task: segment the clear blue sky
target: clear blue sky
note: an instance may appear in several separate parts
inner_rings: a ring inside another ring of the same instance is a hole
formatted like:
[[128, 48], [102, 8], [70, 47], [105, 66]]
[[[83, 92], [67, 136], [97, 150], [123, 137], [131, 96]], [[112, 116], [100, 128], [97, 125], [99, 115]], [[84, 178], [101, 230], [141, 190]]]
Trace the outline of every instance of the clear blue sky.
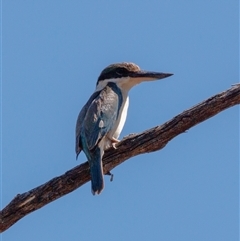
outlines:
[[[121, 136], [139, 132], [163, 123], [176, 115], [211, 96], [227, 89], [239, 81], [238, 1], [179, 1], [175, 0], [121, 1], [64, 1], [60, 0], [44, 1], [21, 0], [17, 1], [7, 0], [2, 3], [2, 155], [1, 163], [2, 167], [2, 207], [9, 203], [16, 194], [25, 192], [48, 181], [85, 161], [86, 158], [82, 152], [76, 162], [74, 148], [74, 134], [76, 118], [81, 108], [94, 90], [97, 78], [102, 69], [112, 62], [133, 61], [145, 70], [172, 72], [174, 76], [160, 81], [139, 85], [130, 92], [130, 106], [127, 121]], [[238, 241], [239, 161], [239, 107], [233, 107], [206, 121], [174, 139], [161, 151], [135, 157], [113, 170], [114, 181], [110, 182], [109, 177], [105, 177], [105, 188], [101, 196], [92, 196], [89, 183], [75, 191], [28, 215], [2, 234], [2, 241], [31, 240], [37, 241], [94, 240], [114, 241], [127, 240], [202, 241]]]

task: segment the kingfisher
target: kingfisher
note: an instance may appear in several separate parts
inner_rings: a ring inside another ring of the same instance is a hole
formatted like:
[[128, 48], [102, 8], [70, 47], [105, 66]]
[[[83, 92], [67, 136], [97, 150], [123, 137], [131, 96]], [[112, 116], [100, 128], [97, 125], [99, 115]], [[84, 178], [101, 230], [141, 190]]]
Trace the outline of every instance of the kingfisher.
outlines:
[[93, 195], [100, 194], [104, 187], [102, 158], [105, 150], [111, 147], [116, 149], [116, 145], [119, 141], [119, 136], [122, 130], [126, 120], [129, 103], [129, 98], [128, 94], [130, 89], [141, 82], [148, 81], [152, 81], [165, 78], [174, 74], [140, 70], [139, 66], [133, 63], [127, 62], [120, 63], [114, 63], [105, 68], [100, 74], [97, 81], [95, 90], [81, 110], [78, 116], [76, 124], [76, 144], [75, 149], [77, 158], [81, 151], [84, 152], [89, 162], [91, 179], [91, 187]]

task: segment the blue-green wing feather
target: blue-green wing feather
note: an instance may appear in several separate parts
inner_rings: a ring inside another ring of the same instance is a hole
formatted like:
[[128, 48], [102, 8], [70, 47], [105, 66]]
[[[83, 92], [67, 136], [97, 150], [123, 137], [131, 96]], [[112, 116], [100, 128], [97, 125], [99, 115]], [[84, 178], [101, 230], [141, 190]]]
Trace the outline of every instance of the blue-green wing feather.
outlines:
[[95, 98], [99, 96], [100, 92], [99, 90], [98, 92], [94, 92], [89, 99], [85, 105], [84, 105], [79, 114], [78, 117], [76, 125], [75, 136], [76, 134], [76, 142], [75, 149], [77, 156], [78, 156], [82, 149], [83, 149], [81, 141], [81, 131], [84, 121], [87, 111], [89, 107]]
[[99, 142], [112, 128], [117, 118], [119, 109], [119, 105], [121, 101], [121, 94], [112, 88], [106, 86], [92, 102], [88, 109], [85, 117], [83, 126], [82, 130], [88, 149], [91, 150], [95, 148]]

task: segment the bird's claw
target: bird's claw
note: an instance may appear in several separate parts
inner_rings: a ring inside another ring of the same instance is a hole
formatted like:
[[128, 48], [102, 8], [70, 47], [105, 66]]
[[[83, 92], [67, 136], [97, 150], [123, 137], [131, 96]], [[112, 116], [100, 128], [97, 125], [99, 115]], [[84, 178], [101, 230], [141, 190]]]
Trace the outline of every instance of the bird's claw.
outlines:
[[112, 147], [115, 149], [117, 149], [116, 144], [117, 144], [121, 141], [113, 137], [108, 137], [108, 138], [111, 142], [112, 143]]
[[113, 179], [113, 174], [109, 171], [104, 175], [109, 175], [110, 176], [110, 180], [112, 183]]

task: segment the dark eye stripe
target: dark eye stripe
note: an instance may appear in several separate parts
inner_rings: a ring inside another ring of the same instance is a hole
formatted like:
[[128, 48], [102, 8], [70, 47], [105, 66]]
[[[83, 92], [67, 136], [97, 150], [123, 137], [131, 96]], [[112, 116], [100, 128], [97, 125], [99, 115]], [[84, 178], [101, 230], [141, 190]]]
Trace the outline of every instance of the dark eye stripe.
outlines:
[[106, 70], [101, 73], [98, 79], [98, 82], [105, 79], [116, 78], [126, 77], [129, 76], [130, 71], [125, 68], [121, 67], [117, 67], [119, 68], [115, 68], [110, 70]]

